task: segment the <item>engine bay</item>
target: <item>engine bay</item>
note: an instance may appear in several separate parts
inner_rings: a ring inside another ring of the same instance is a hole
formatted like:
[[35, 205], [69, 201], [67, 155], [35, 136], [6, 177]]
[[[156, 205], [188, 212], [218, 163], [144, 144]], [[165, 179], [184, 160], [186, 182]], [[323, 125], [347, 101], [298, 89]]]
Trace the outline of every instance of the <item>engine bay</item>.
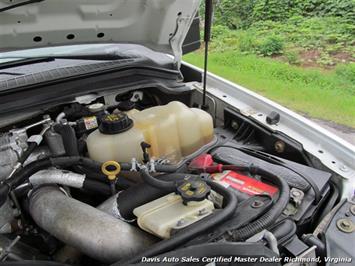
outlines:
[[332, 173], [321, 167], [317, 160], [302, 150], [302, 146], [287, 136], [269, 131], [242, 115], [230, 106], [223, 108], [223, 120], [217, 118], [213, 111], [198, 109], [190, 94], [179, 95], [151, 90], [129, 90], [87, 100], [61, 104], [48, 108], [40, 113], [1, 128], [0, 145], [0, 262], [25, 260], [52, 261], [69, 265], [126, 265], [145, 262], [141, 258], [151, 258], [153, 262], [163, 263], [163, 254], [174, 256], [193, 254], [201, 257], [212, 254], [221, 255], [260, 256], [285, 258], [298, 257], [315, 245], [318, 252], [324, 252], [324, 244], [312, 234], [321, 221], [340, 200], [340, 189], [332, 179]]

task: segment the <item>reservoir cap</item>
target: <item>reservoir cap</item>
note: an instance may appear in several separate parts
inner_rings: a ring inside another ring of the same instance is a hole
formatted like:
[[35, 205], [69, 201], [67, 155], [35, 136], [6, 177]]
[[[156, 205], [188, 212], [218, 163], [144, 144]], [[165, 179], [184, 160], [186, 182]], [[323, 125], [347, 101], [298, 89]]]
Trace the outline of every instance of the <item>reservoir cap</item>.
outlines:
[[133, 120], [128, 117], [127, 114], [123, 113], [124, 112], [120, 112], [115, 114], [111, 114], [104, 116], [99, 127], [100, 132], [104, 134], [110, 135], [124, 132], [132, 128], [134, 123], [133, 124]]
[[202, 180], [200, 176], [192, 175], [187, 175], [184, 179], [178, 182], [178, 187], [177, 185], [176, 193], [181, 196], [183, 200], [183, 204], [187, 205], [186, 204], [191, 201], [202, 201], [207, 198], [211, 190], [211, 187], [203, 180]]

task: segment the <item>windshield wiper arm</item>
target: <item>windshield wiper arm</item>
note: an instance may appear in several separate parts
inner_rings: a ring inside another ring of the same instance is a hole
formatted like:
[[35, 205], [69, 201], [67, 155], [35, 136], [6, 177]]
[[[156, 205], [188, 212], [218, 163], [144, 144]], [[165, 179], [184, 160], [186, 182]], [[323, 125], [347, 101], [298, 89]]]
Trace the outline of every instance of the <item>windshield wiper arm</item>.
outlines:
[[9, 10], [14, 9], [18, 7], [27, 5], [35, 3], [37, 3], [45, 1], [46, 0], [28, 0], [23, 2], [22, 2], [11, 5], [1, 8], [0, 7], [0, 12], [3, 12]]
[[[54, 61], [55, 59], [51, 57], [40, 57], [36, 58], [25, 58], [20, 60], [10, 61], [8, 62], [0, 63], [0, 70], [14, 67], [37, 63]], [[1, 56], [0, 58], [1, 60]]]

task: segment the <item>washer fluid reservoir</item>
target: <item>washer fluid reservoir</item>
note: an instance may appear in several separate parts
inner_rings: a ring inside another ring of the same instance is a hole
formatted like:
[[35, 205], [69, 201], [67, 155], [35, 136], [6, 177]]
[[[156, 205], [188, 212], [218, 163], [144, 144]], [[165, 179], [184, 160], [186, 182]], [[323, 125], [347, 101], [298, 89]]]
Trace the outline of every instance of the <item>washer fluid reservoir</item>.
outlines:
[[137, 218], [137, 222], [140, 228], [161, 238], [170, 238], [173, 231], [176, 230], [180, 230], [200, 220], [213, 213], [214, 209], [214, 205], [212, 201], [206, 199], [202, 201], [192, 201], [184, 205], [181, 196], [172, 193], [165, 196], [145, 204], [134, 209], [133, 212]]
[[173, 163], [179, 162], [182, 158], [192, 153], [213, 140], [213, 121], [211, 116], [205, 111], [195, 108], [190, 108], [180, 102], [174, 101], [166, 105], [153, 107], [140, 111], [127, 114], [121, 113], [106, 116], [101, 123], [100, 128], [89, 135], [87, 141], [87, 145], [90, 158], [102, 162], [113, 160], [120, 162], [130, 162], [133, 157], [140, 161], [144, 158], [140, 145], [144, 141], [152, 145], [148, 151], [151, 157], [157, 159], [166, 159]]

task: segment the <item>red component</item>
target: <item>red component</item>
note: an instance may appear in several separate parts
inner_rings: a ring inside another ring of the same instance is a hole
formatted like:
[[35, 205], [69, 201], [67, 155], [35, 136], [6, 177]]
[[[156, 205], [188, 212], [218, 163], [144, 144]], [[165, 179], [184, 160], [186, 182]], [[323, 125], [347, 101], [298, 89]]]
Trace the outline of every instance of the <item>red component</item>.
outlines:
[[192, 169], [196, 169], [203, 170], [207, 168], [208, 167], [212, 166], [214, 163], [212, 156], [209, 154], [201, 154], [201, 155], [193, 159], [189, 165], [189, 168]]
[[221, 164], [215, 164], [217, 165], [210, 166], [204, 169], [204, 172], [212, 174], [215, 173], [219, 173], [223, 172], [223, 165]]
[[273, 186], [262, 182], [253, 178], [243, 175], [237, 173], [232, 171], [228, 171], [227, 173], [222, 176], [219, 180], [225, 184], [227, 184], [235, 189], [240, 191], [249, 195], [255, 195], [266, 194], [270, 196], [272, 196], [276, 193], [278, 192], [278, 188], [277, 188]]
[[203, 154], [193, 159], [189, 165], [189, 169], [201, 172], [208, 173], [213, 173], [222, 172], [223, 170], [223, 165], [221, 164], [214, 164], [213, 157], [209, 154]]

